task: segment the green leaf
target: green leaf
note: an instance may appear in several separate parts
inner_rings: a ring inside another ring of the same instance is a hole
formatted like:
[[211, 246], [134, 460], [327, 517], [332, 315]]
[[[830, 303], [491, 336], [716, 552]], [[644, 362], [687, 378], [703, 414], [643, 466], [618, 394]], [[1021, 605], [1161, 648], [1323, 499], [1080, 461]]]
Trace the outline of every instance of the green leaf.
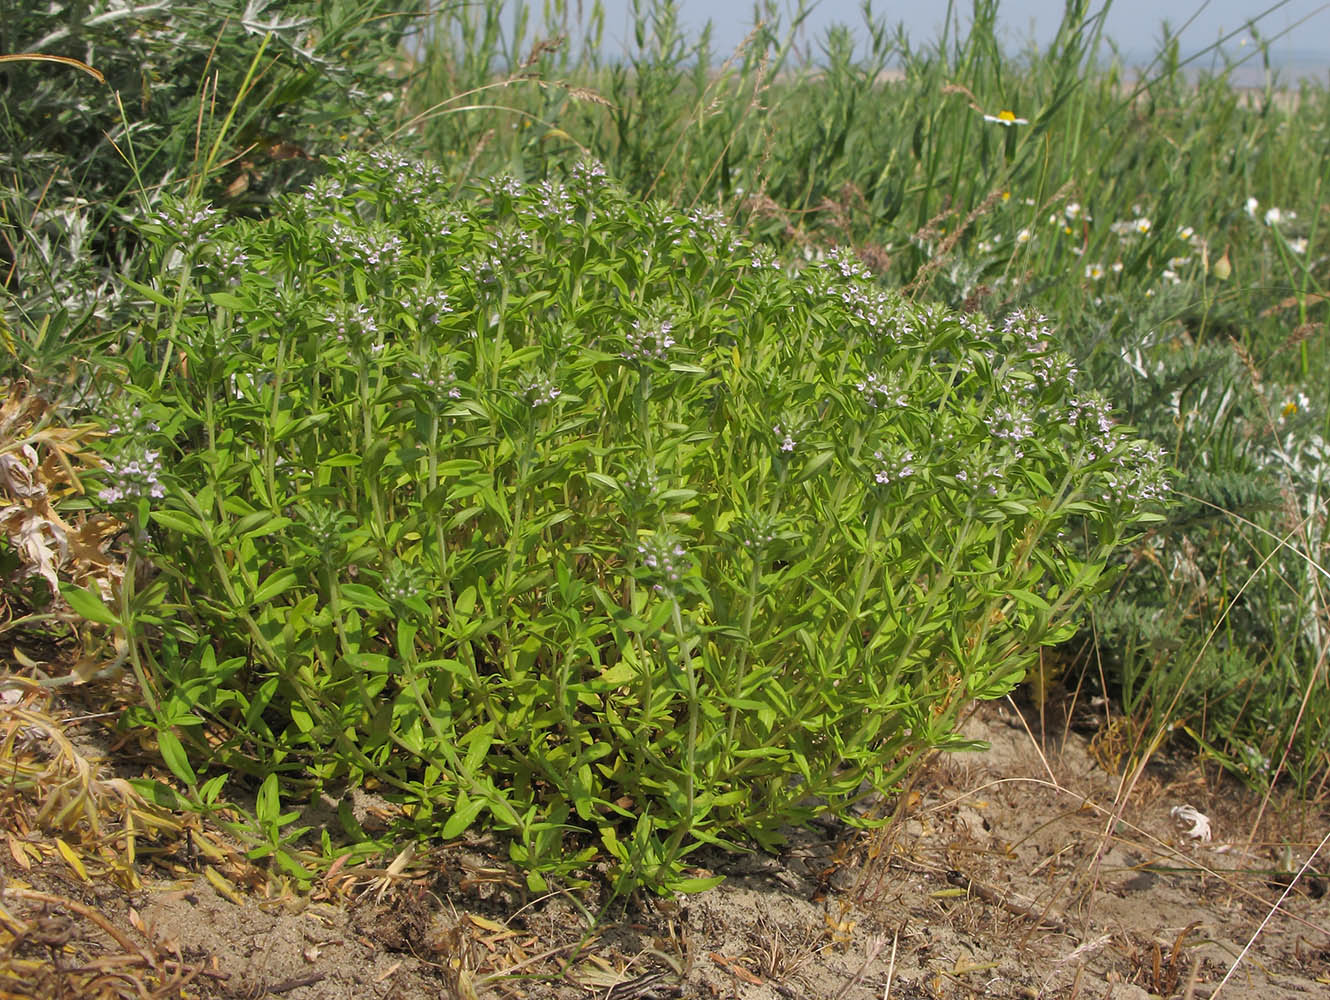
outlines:
[[611, 667], [602, 671], [599, 676], [600, 681], [612, 687], [616, 687], [627, 684], [636, 678], [639, 674], [638, 668], [629, 658], [624, 657]]
[[196, 537], [206, 537], [206, 533], [201, 527], [198, 519], [186, 513], [172, 510], [152, 510], [149, 515], [152, 521], [170, 530]]
[[670, 880], [669, 885], [670, 889], [685, 894], [691, 894], [707, 891], [719, 885], [725, 880], [725, 876], [720, 875], [702, 878], [690, 878], [675, 880]]
[[337, 586], [342, 599], [351, 607], [380, 612], [388, 611], [390, 606], [371, 587], [361, 584], [343, 583]]
[[467, 736], [468, 746], [464, 763], [465, 773], [471, 775], [478, 773], [485, 760], [494, 739], [495, 725], [492, 721], [472, 730]]
[[209, 806], [214, 805], [230, 775], [225, 773], [215, 776], [204, 783], [199, 789], [199, 800]]
[[255, 815], [259, 822], [269, 828], [271, 834], [275, 832], [280, 816], [280, 801], [278, 785], [278, 779], [276, 773], [269, 773], [261, 784], [256, 797], [255, 806]]
[[121, 624], [119, 620], [93, 591], [84, 589], [62, 582], [60, 586], [60, 592], [75, 612], [88, 621], [109, 626], [115, 626]]
[[249, 602], [251, 606], [269, 605], [274, 599], [293, 587], [299, 580], [298, 576], [292, 569], [284, 568], [276, 571], [268, 576], [254, 593]]
[[485, 804], [483, 799], [469, 799], [464, 792], [460, 792], [456, 801], [453, 814], [440, 831], [440, 836], [445, 840], [450, 840], [459, 836], [466, 831], [484, 808]]
[[1047, 612], [1051, 611], [1051, 607], [1046, 600], [1030, 591], [1017, 589], [1009, 592], [1010, 596], [1019, 603], [1025, 605]]
[[197, 782], [196, 776], [189, 763], [187, 755], [182, 744], [172, 731], [168, 729], [160, 729], [157, 734], [159, 750], [164, 761], [175, 776], [191, 788], [195, 786]]
[[255, 304], [247, 299], [230, 292], [219, 291], [208, 294], [208, 299], [218, 306], [236, 312], [255, 311]]
[[831, 450], [824, 450], [814, 455], [806, 464], [797, 477], [797, 481], [802, 482], [812, 478], [830, 463], [835, 457], [835, 452]]
[[162, 293], [146, 285], [141, 284], [120, 274], [120, 279], [125, 284], [154, 303], [169, 309], [174, 307], [172, 301]]
[[168, 785], [153, 779], [146, 779], [134, 778], [129, 780], [130, 785], [147, 801], [155, 805], [171, 810], [180, 812], [187, 811], [190, 807], [190, 803], [175, 790]]

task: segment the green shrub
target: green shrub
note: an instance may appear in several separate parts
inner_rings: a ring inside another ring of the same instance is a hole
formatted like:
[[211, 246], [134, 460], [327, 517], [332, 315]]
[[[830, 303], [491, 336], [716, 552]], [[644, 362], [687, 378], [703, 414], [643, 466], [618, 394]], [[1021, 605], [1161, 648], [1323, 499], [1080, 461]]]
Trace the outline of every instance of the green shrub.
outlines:
[[1074, 367], [1041, 317], [1014, 314], [1004, 326], [908, 303], [874, 285], [849, 253], [791, 274], [712, 216], [630, 201], [585, 161], [566, 178], [525, 186], [501, 177], [469, 203], [444, 202], [435, 170], [392, 154], [346, 156], [271, 221], [222, 225], [206, 212], [180, 205], [148, 232], [160, 278], [115, 364], [133, 405], [115, 420], [102, 499], [142, 527], [140, 555], [160, 574], [144, 592], [121, 594], [119, 618], [133, 629], [146, 709], [174, 773], [210, 802], [233, 773], [262, 780], [266, 844], [289, 868], [279, 802], [373, 779], [405, 806], [417, 831], [453, 838], [479, 823], [503, 830], [534, 884], [607, 855], [620, 885], [699, 886], [681, 875], [684, 858], [700, 844], [777, 843], [782, 828], [894, 784], [927, 748], [958, 745], [953, 724], [967, 702], [1009, 692], [1042, 646], [1068, 636], [1111, 551], [1160, 495], [1159, 454], [1115, 428], [1105, 401], [1076, 387]]
[[[1324, 203], [1330, 147], [1330, 92], [1320, 80], [1282, 75], [1268, 16], [1258, 16], [1185, 55], [1195, 38], [1163, 26], [1150, 64], [1131, 64], [1102, 43], [1110, 2], [1068, 1], [1056, 34], [1014, 53], [1000, 30], [999, 0], [963, 3], [968, 27], [913, 41], [892, 28], [892, 12], [866, 10], [857, 24], [793, 46], [807, 3], [758, 6], [765, 27], [724, 63], [704, 32], [689, 37], [671, 0], [634, 3], [621, 55], [602, 60], [597, 14], [578, 22], [568, 4], [552, 3], [544, 23], [500, 14], [514, 4], [490, 3], [439, 10], [412, 89], [428, 147], [457, 171], [507, 169], [539, 178], [567, 155], [569, 138], [605, 161], [635, 194], [654, 193], [683, 204], [714, 200], [783, 255], [851, 245], [874, 270], [912, 295], [999, 314], [1028, 307], [1057, 317], [1064, 343], [1087, 377], [1142, 435], [1168, 449], [1182, 510], [1123, 560], [1134, 576], [1103, 602], [1081, 648], [1092, 649], [1114, 700], [1134, 716], [1147, 746], [1168, 730], [1196, 734], [1196, 745], [1259, 784], [1293, 772], [1299, 790], [1314, 795], [1330, 775], [1327, 598], [1326, 442], [1330, 437], [1330, 350]], [[574, 38], [572, 46], [553, 52], [528, 44], [531, 35]], [[546, 86], [497, 86], [517, 73], [539, 73]], [[480, 109], [467, 109], [452, 95], [486, 86]], [[1242, 684], [1207, 685], [1206, 676], [1233, 678], [1246, 663]], [[610, 101], [577, 100], [590, 90]]]

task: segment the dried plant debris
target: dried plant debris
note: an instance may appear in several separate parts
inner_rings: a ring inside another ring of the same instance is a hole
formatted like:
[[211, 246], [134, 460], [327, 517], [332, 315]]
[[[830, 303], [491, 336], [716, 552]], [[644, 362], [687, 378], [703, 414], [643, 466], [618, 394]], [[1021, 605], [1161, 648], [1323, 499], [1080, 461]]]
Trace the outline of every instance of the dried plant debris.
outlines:
[[[6, 395], [0, 406], [0, 524], [10, 550], [8, 571], [0, 582], [0, 636], [9, 633], [52, 635], [74, 629], [84, 636], [83, 653], [70, 664], [60, 664], [60, 672], [72, 682], [84, 681], [123, 662], [126, 640], [112, 628], [107, 652], [100, 631], [69, 606], [61, 592], [61, 582], [89, 591], [103, 600], [110, 600], [118, 591], [125, 567], [111, 550], [111, 543], [124, 527], [118, 519], [105, 514], [66, 516], [61, 509], [63, 502], [83, 495], [83, 477], [103, 464], [91, 447], [97, 432], [90, 425], [65, 425], [51, 403], [20, 379], [3, 386]], [[12, 656], [24, 669], [51, 672], [51, 659], [33, 650], [49, 643], [11, 646]]]

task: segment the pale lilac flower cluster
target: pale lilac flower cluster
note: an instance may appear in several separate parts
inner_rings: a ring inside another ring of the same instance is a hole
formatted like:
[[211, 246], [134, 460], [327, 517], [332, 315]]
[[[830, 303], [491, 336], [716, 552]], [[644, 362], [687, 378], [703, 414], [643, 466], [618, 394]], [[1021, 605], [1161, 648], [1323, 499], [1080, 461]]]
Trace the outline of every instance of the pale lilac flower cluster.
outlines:
[[1118, 457], [1114, 468], [1105, 473], [1106, 500], [1120, 502], [1126, 501], [1137, 506], [1152, 503], [1162, 503], [1172, 490], [1164, 471], [1166, 467], [1166, 457], [1162, 447], [1152, 442], [1136, 440], [1130, 443], [1124, 454]]
[[489, 187], [491, 197], [497, 199], [500, 195], [515, 199], [521, 196], [523, 192], [523, 183], [511, 174], [502, 174], [491, 179]]
[[335, 252], [355, 260], [368, 270], [378, 270], [396, 263], [406, 243], [401, 236], [378, 224], [372, 224], [365, 228], [345, 226], [335, 220], [330, 227], [329, 241]]
[[1093, 461], [1108, 454], [1114, 446], [1111, 433], [1115, 425], [1112, 415], [1112, 406], [1107, 400], [1096, 394], [1072, 398], [1068, 404], [1068, 423], [1090, 433], [1090, 447], [1086, 454], [1088, 460]]
[[493, 239], [489, 241], [488, 248], [495, 259], [501, 261], [505, 261], [511, 264], [523, 256], [530, 254], [534, 251], [534, 242], [530, 233], [509, 227], [505, 227], [497, 233]]
[[421, 230], [434, 238], [444, 237], [451, 235], [459, 221], [460, 213], [454, 210], [432, 203], [421, 206], [419, 220]]
[[992, 325], [979, 314], [961, 314], [958, 321], [963, 330], [975, 337], [981, 339], [989, 339], [994, 331]]
[[775, 252], [767, 246], [753, 247], [750, 266], [755, 269], [766, 269], [781, 270], [781, 264]]
[[639, 465], [623, 471], [617, 478], [621, 489], [625, 495], [642, 499], [647, 499], [656, 493], [659, 488], [659, 478], [654, 469], [646, 465]]
[[387, 174], [393, 175], [401, 191], [403, 183], [410, 182], [418, 187], [426, 187], [443, 183], [444, 174], [441, 168], [435, 163], [406, 155], [390, 150], [384, 149], [368, 153], [368, 157], [372, 165]]
[[334, 312], [328, 314], [323, 318], [334, 328], [334, 339], [339, 343], [359, 343], [377, 338], [378, 332], [377, 321], [368, 304], [361, 303], [354, 306], [340, 304]]
[[297, 512], [298, 517], [312, 538], [315, 545], [325, 558], [330, 560], [334, 551], [339, 547], [342, 541], [342, 533], [351, 521], [348, 515], [329, 505], [321, 504], [300, 507]]
[[998, 486], [1005, 474], [1005, 467], [991, 463], [982, 463], [972, 456], [959, 459], [954, 475], [958, 483], [968, 488], [974, 496], [997, 496]]
[[1112, 403], [1095, 393], [1087, 396], [1073, 398], [1068, 405], [1071, 421], [1079, 425], [1083, 420], [1088, 422], [1099, 434], [1106, 435], [1110, 433], [1114, 425], [1112, 414]]
[[746, 514], [740, 518], [736, 526], [736, 534], [744, 548], [756, 555], [773, 545], [779, 537], [779, 524], [768, 513], [759, 510]]
[[1046, 316], [1031, 310], [1021, 309], [1008, 314], [1003, 325], [1003, 332], [1024, 342], [1025, 349], [1034, 350], [1044, 350], [1053, 336], [1053, 331]]
[[353, 167], [365, 163], [387, 174], [399, 174], [404, 173], [416, 165], [416, 161], [393, 149], [384, 147], [377, 150], [369, 150], [360, 155], [355, 153], [343, 154], [342, 160]]
[[779, 450], [784, 453], [791, 453], [795, 451], [798, 442], [794, 436], [792, 430], [783, 424], [778, 423], [773, 426], [772, 431], [777, 441]]
[[144, 418], [139, 407], [134, 405], [130, 410], [113, 415], [107, 426], [107, 434], [112, 436], [126, 434], [135, 434], [145, 432], [157, 432], [161, 429], [156, 421]]
[[316, 177], [303, 193], [302, 197], [309, 207], [324, 210], [330, 205], [340, 201], [346, 193], [346, 184], [342, 178], [331, 174]]
[[856, 278], [862, 280], [870, 280], [872, 276], [868, 269], [851, 250], [843, 247], [835, 247], [828, 252], [827, 258], [828, 265], [835, 268], [843, 278]]
[[503, 268], [502, 261], [491, 255], [484, 255], [474, 260], [460, 265], [459, 269], [473, 279], [478, 285], [487, 286], [495, 285]]
[[1017, 444], [1034, 436], [1034, 419], [1032, 414], [1022, 408], [1018, 405], [1002, 405], [994, 408], [991, 415], [991, 427], [993, 436]]
[[454, 311], [445, 292], [440, 289], [427, 292], [417, 289], [411, 295], [411, 303], [416, 313], [418, 321], [421, 327], [430, 327], [438, 325], [444, 316]]
[[[237, 272], [242, 271], [248, 262], [248, 256], [241, 245], [232, 241], [215, 244], [212, 249], [212, 254], [216, 267], [223, 272]], [[229, 281], [233, 286], [238, 285], [240, 280], [238, 275], [233, 275]]]
[[421, 571], [417, 568], [408, 566], [399, 560], [395, 560], [391, 565], [383, 580], [383, 596], [391, 602], [401, 603], [419, 595], [421, 591]]
[[898, 373], [892, 373], [885, 378], [875, 373], [870, 373], [855, 384], [855, 388], [863, 397], [868, 406], [875, 409], [885, 406], [902, 408], [909, 406], [909, 398]]
[[833, 292], [840, 300], [850, 314], [874, 331], [892, 341], [898, 341], [912, 332], [913, 328], [901, 322], [902, 315], [891, 294], [863, 282], [850, 282], [834, 287]]
[[572, 221], [573, 205], [566, 188], [561, 182], [547, 179], [537, 183], [533, 193], [536, 200], [535, 214], [544, 221], [551, 224], [567, 224]]
[[111, 463], [107, 467], [108, 486], [99, 492], [99, 499], [105, 503], [131, 502], [145, 498], [159, 499], [165, 497], [165, 487], [159, 478], [163, 468], [158, 450], [139, 445], [131, 447], [119, 464]]
[[697, 232], [710, 238], [718, 241], [730, 237], [730, 229], [728, 219], [720, 210], [713, 208], [696, 208], [689, 211], [685, 216]]
[[148, 221], [160, 226], [181, 242], [201, 242], [225, 222], [222, 211], [193, 199], [183, 200], [169, 197], [163, 199], [161, 207]]
[[1030, 362], [1031, 371], [1039, 382], [1046, 386], [1063, 385], [1072, 386], [1079, 375], [1078, 367], [1068, 354], [1062, 351], [1055, 350], [1041, 353], [1032, 358]]
[[405, 201], [418, 201], [439, 188], [444, 182], [443, 170], [436, 164], [415, 158], [390, 148], [383, 148], [367, 152], [351, 151], [338, 156], [335, 160], [349, 172], [378, 174], [390, 178], [394, 191]]
[[641, 319], [633, 322], [632, 329], [625, 334], [626, 347], [620, 354], [623, 358], [632, 362], [665, 361], [676, 342], [671, 333], [673, 324], [669, 320], [660, 319], [644, 323]]
[[877, 464], [873, 474], [875, 483], [881, 487], [902, 482], [915, 474], [913, 451], [907, 449], [885, 448], [874, 452], [874, 458]]
[[563, 392], [548, 376], [538, 373], [529, 375], [522, 381], [521, 388], [522, 394], [533, 408], [554, 403]]
[[656, 590], [668, 589], [680, 582], [684, 573], [689, 569], [691, 563], [686, 549], [678, 539], [666, 533], [658, 532], [645, 539], [638, 544], [636, 551], [642, 566], [648, 571], [649, 575], [661, 581], [654, 585]]
[[607, 172], [602, 162], [592, 158], [583, 158], [576, 162], [570, 170], [576, 193], [589, 200], [598, 192], [608, 185]]
[[445, 396], [452, 399], [459, 399], [462, 395], [452, 363], [447, 360], [430, 359], [423, 366], [407, 368], [406, 375], [408, 380], [420, 386], [429, 398], [439, 398]]

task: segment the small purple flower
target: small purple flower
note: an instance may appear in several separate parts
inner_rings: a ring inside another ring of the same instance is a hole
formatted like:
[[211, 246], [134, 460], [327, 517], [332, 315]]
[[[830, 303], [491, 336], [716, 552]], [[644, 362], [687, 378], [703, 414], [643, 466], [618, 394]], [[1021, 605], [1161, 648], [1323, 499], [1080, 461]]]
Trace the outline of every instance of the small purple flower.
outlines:
[[638, 320], [633, 323], [631, 330], [625, 334], [626, 346], [620, 355], [627, 360], [636, 362], [657, 361], [665, 361], [671, 348], [675, 347], [675, 341], [671, 334], [672, 324], [669, 320], [658, 320], [650, 323]]
[[636, 550], [641, 565], [656, 582], [654, 586], [658, 590], [670, 590], [681, 581], [691, 565], [691, 560], [685, 547], [679, 539], [665, 532], [658, 532], [640, 541]]
[[166, 497], [165, 487], [159, 478], [162, 471], [160, 451], [141, 446], [131, 446], [120, 463], [109, 463], [107, 467], [108, 485], [99, 492], [99, 500], [108, 504], [131, 502], [146, 498], [159, 499]]
[[913, 465], [914, 457], [912, 450], [893, 448], [887, 448], [873, 452], [877, 468], [873, 472], [874, 482], [880, 486], [886, 486], [901, 482], [914, 476], [916, 470]]
[[533, 408], [553, 404], [563, 392], [550, 377], [542, 374], [533, 374], [527, 376], [520, 384], [521, 392]]

